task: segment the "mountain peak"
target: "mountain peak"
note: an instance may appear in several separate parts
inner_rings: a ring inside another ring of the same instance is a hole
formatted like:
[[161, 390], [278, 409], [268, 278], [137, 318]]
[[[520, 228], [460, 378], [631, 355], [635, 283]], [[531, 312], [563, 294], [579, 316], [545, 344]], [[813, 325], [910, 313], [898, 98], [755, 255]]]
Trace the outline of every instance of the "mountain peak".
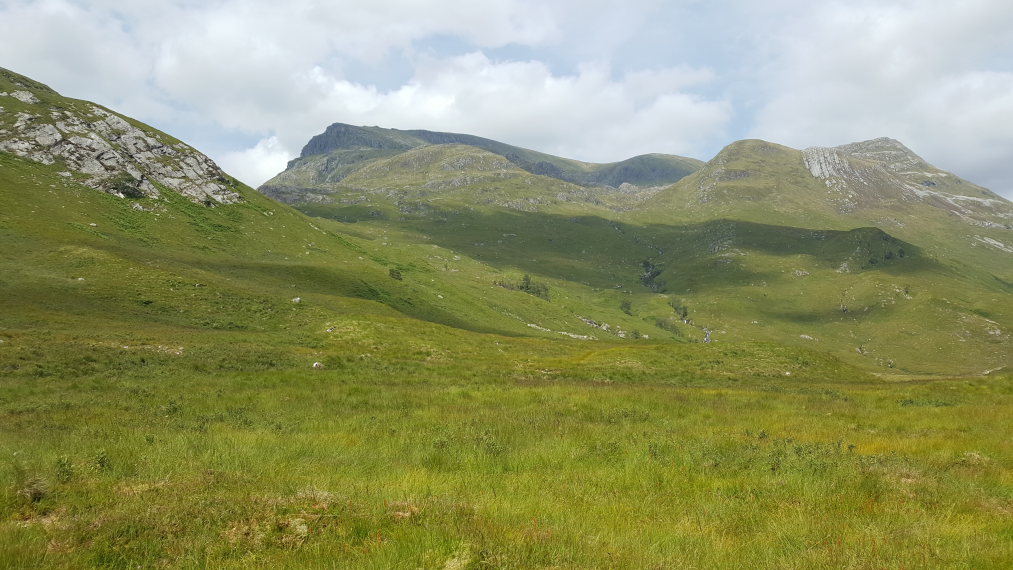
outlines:
[[842, 145], [835, 148], [855, 157], [879, 163], [883, 165], [887, 170], [899, 174], [906, 174], [923, 173], [927, 171], [934, 172], [938, 170], [930, 165], [923, 159], [899, 141], [888, 137], [881, 137], [874, 139]]
[[334, 123], [326, 128], [324, 132], [311, 138], [301, 151], [300, 158], [327, 153], [336, 150], [359, 149], [394, 150], [407, 150], [420, 144], [409, 141], [397, 136], [397, 131], [382, 129], [375, 127], [360, 127], [342, 123]]

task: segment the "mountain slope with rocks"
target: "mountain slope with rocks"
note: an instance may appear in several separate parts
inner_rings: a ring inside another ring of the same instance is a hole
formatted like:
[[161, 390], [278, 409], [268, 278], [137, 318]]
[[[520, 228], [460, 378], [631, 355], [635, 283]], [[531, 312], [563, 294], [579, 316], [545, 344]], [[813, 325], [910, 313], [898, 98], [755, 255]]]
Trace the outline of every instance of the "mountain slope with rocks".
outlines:
[[298, 199], [299, 176], [313, 183], [320, 200], [299, 202], [299, 212], [235, 182], [206, 158], [166, 134], [90, 103], [67, 99], [24, 77], [7, 73], [1, 91], [0, 210], [0, 309], [6, 330], [33, 337], [58, 331], [75, 338], [152, 335], [184, 344], [227, 338], [319, 361], [333, 343], [354, 343], [355, 331], [385, 327], [383, 343], [355, 349], [360, 356], [385, 351], [379, 345], [443, 325], [467, 345], [486, 333], [530, 338], [532, 342], [641, 343], [668, 352], [692, 344], [734, 347], [760, 342], [799, 357], [794, 366], [744, 359], [726, 366], [799, 373], [816, 353], [886, 373], [979, 374], [1008, 366], [1013, 316], [1005, 202], [984, 190], [920, 164], [891, 142], [801, 151], [761, 141], [735, 142], [696, 172], [669, 186], [586, 186], [524, 169], [507, 155], [467, 143], [423, 140], [418, 131], [348, 128], [346, 149], [321, 139], [309, 146], [326, 152], [306, 155], [286, 171]]
[[207, 205], [235, 203], [243, 198], [236, 190], [237, 183], [207, 157], [189, 146], [148, 128], [144, 128], [115, 113], [92, 103], [64, 98], [48, 87], [0, 67], [0, 150], [46, 165], [60, 165], [60, 175], [124, 198], [157, 198], [164, 192], [173, 192]]
[[[502, 154], [437, 138], [420, 141], [416, 132], [336, 125], [311, 140], [305, 153], [274, 179], [292, 182], [290, 200], [306, 214], [343, 222], [361, 232], [444, 246], [496, 267], [518, 268], [533, 277], [590, 287], [599, 297], [578, 310], [585, 324], [608, 322], [608, 330], [701, 342], [734, 342], [760, 339], [801, 346], [819, 346], [849, 360], [890, 370], [941, 371], [955, 365], [977, 373], [1008, 365], [1013, 271], [1009, 256], [1011, 204], [991, 192], [928, 164], [896, 140], [879, 139], [833, 148], [796, 149], [756, 139], [733, 143], [696, 171], [665, 187], [586, 187], [524, 170]], [[621, 308], [624, 317], [603, 319], [602, 304]], [[938, 351], [925, 357], [927, 344]]]
[[798, 150], [764, 141], [751, 140], [732, 143], [698, 171], [646, 200], [633, 215], [638, 221], [664, 223], [705, 220], [723, 217], [761, 223], [774, 223], [821, 229], [846, 229], [863, 226], [879, 227], [902, 239], [923, 245], [935, 256], [988, 271], [1006, 281], [1013, 281], [1013, 264], [1008, 255], [1013, 249], [1013, 204], [997, 194], [929, 164], [897, 140], [882, 138], [835, 147], [816, 147]]

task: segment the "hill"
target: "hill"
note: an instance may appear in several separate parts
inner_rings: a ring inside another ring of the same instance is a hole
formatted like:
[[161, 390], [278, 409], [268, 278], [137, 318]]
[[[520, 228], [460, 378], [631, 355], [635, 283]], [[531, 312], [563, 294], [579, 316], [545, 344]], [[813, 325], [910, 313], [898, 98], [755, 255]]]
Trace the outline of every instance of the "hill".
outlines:
[[[651, 336], [643, 319], [620, 309], [622, 295], [597, 274], [594, 285], [569, 281], [564, 258], [551, 270], [526, 271], [527, 265], [494, 263], [468, 252], [475, 243], [419, 239], [414, 229], [311, 219], [240, 184], [197, 151], [166, 134], [88, 102], [69, 99], [23, 76], [4, 70], [0, 91], [4, 112], [0, 124], [0, 234], [5, 244], [0, 258], [5, 292], [0, 305], [8, 335], [26, 335], [22, 348], [58, 332], [66, 342], [52, 344], [47, 353], [58, 362], [97, 346], [202, 346], [227, 361], [243, 351], [224, 350], [223, 339], [266, 353], [278, 353], [277, 362], [326, 358], [326, 351], [304, 349], [303, 343], [319, 346], [340, 319], [368, 329], [390, 320], [396, 339], [413, 338], [432, 324], [447, 327], [451, 344], [486, 341], [462, 340], [475, 333], [587, 342], [593, 339], [612, 341]], [[498, 177], [508, 161], [474, 147], [431, 145], [416, 148], [408, 158], [438, 174], [432, 187], [452, 186], [460, 172], [441, 169], [467, 155], [468, 172], [483, 170]], [[614, 231], [604, 221], [589, 219], [568, 230], [575, 240], [596, 239], [599, 234]], [[400, 164], [374, 162], [360, 177], [399, 176]], [[681, 344], [699, 335], [667, 325], [655, 333]], [[11, 370], [56, 368], [43, 360], [10, 363]], [[460, 185], [470, 190], [486, 181], [469, 179]], [[526, 223], [558, 225], [553, 216]], [[571, 183], [542, 177], [566, 191]], [[490, 192], [490, 208], [499, 212], [498, 199]], [[545, 350], [581, 350], [550, 345]], [[499, 242], [520, 237], [497, 235]], [[608, 247], [627, 247], [622, 239]]]
[[862, 226], [877, 226], [896, 236], [929, 246], [939, 257], [967, 263], [986, 270], [1006, 281], [1013, 279], [1013, 265], [1009, 264], [1008, 254], [1013, 253], [1013, 204], [988, 190], [932, 166], [897, 141], [883, 138], [831, 148], [810, 148], [801, 151], [762, 141], [743, 141], [729, 145], [699, 171], [646, 201], [637, 218], [644, 221], [701, 220], [725, 217], [765, 223], [780, 223], [804, 227], [841, 229]]

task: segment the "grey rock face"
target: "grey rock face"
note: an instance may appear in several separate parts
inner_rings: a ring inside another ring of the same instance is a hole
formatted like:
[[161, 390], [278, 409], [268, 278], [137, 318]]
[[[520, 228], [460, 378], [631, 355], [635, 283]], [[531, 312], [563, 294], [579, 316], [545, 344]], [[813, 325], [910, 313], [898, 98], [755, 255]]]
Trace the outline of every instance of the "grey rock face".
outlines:
[[214, 162], [188, 145], [164, 141], [161, 135], [138, 128], [119, 116], [97, 106], [88, 104], [71, 107], [53, 108], [45, 105], [30, 91], [16, 91], [12, 93], [0, 93], [0, 102], [5, 95], [35, 107], [30, 112], [20, 111], [13, 115], [0, 107], [0, 150], [43, 164], [63, 163], [68, 173], [80, 175], [84, 184], [123, 197], [159, 197], [162, 190], [176, 192], [195, 202], [211, 205], [235, 203], [242, 200], [242, 196], [232, 188], [230, 180]]
[[973, 225], [983, 227], [1008, 228], [1013, 216], [1013, 209], [1008, 202], [988, 190], [966, 182], [951, 174], [932, 166], [897, 140], [885, 137], [834, 147], [811, 147], [802, 151], [804, 165], [814, 178], [823, 181], [828, 190], [828, 197], [841, 213], [850, 213], [861, 207], [890, 200], [901, 202], [920, 202], [941, 208]]
[[39, 103], [39, 99], [35, 95], [28, 91], [19, 90], [9, 93], [0, 93], [0, 96], [9, 96], [14, 98], [20, 101], [25, 103], [32, 104]]

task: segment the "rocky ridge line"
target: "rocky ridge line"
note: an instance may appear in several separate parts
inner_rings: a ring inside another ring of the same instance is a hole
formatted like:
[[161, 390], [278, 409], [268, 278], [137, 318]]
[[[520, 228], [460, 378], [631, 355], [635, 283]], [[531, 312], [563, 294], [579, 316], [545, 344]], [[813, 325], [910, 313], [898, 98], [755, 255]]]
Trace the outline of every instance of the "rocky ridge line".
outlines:
[[1008, 229], [1013, 217], [1013, 209], [1005, 200], [979, 187], [964, 182], [955, 176], [932, 166], [897, 140], [884, 137], [835, 147], [810, 147], [802, 150], [804, 166], [814, 178], [823, 181], [829, 191], [836, 195], [831, 199], [840, 213], [850, 213], [858, 207], [860, 201], [879, 196], [883, 188], [895, 188], [902, 191], [901, 198], [907, 201], [921, 201], [949, 211], [972, 225]]
[[[195, 202], [210, 205], [235, 203], [244, 199], [233, 187], [235, 183], [209, 158], [184, 143], [168, 143], [157, 133], [140, 129], [119, 116], [95, 105], [83, 102], [57, 106], [48, 105], [28, 89], [10, 92], [0, 92], [0, 150], [46, 165], [60, 164], [67, 168], [61, 175], [75, 178], [84, 185], [126, 198], [159, 197], [162, 189], [173, 191]], [[8, 111], [1, 104], [7, 96], [31, 107], [26, 110]]]

